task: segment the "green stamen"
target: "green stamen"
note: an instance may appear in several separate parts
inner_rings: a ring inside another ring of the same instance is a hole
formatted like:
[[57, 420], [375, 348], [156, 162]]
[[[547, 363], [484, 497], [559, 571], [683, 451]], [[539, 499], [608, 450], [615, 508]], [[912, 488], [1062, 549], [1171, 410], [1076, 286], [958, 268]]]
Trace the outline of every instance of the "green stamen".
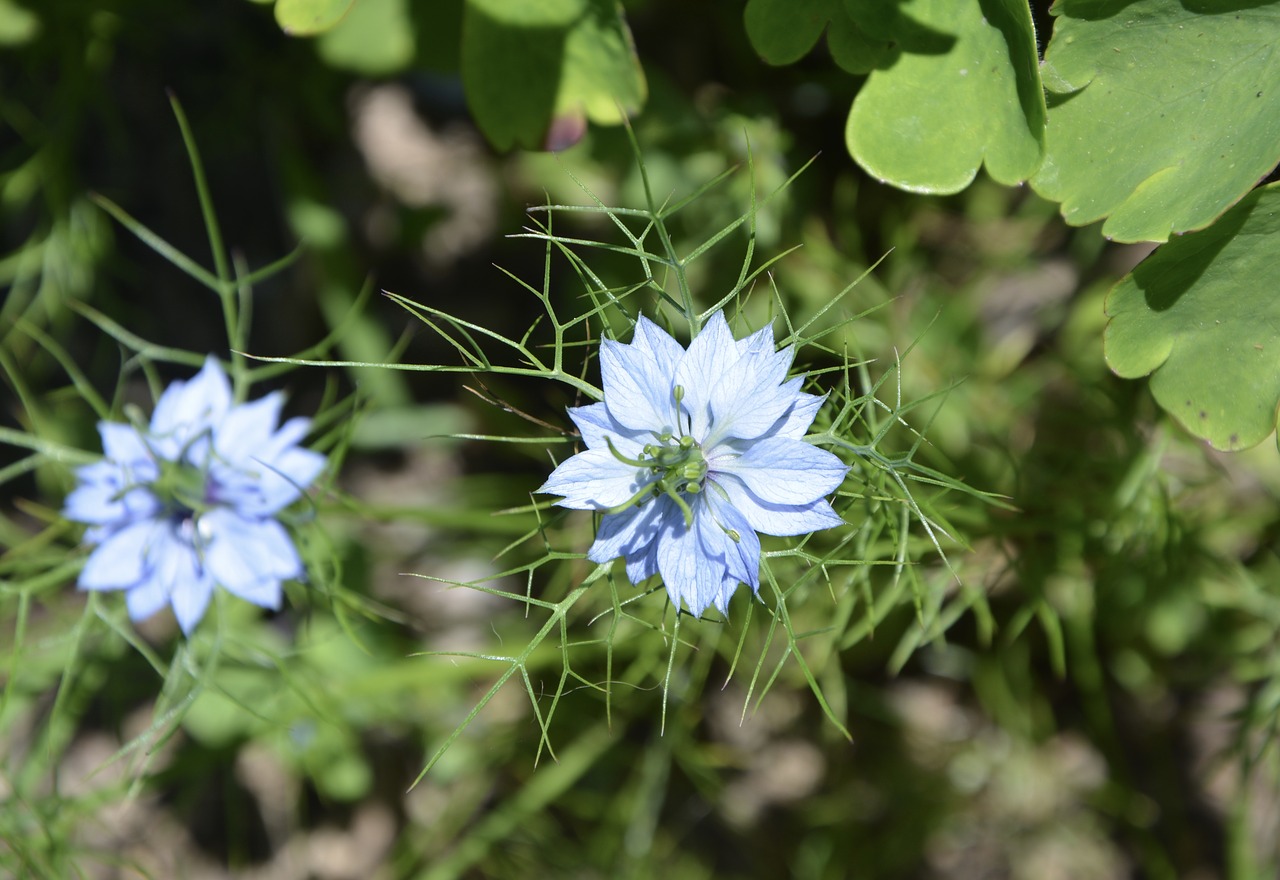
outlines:
[[672, 486], [663, 484], [663, 490], [678, 506], [682, 512], [686, 528], [691, 527], [693, 523], [693, 516], [692, 511], [688, 504]]
[[[687, 528], [693, 525], [693, 513], [689, 502], [684, 496], [696, 496], [702, 492], [709, 468], [700, 447], [693, 437], [686, 435], [675, 436], [669, 429], [653, 435], [654, 442], [647, 443], [636, 459], [624, 454], [617, 449], [611, 437], [605, 437], [611, 455], [619, 462], [657, 476], [656, 480], [648, 481], [627, 501], [603, 510], [603, 514], [615, 514], [644, 503], [650, 498], [664, 495], [672, 499], [680, 509]], [[673, 393], [678, 418], [679, 406], [685, 395], [683, 386], [675, 386]]]
[[618, 505], [603, 510], [602, 513], [606, 515], [620, 513], [631, 507], [641, 503], [653, 495], [655, 491], [655, 484], [647, 484], [626, 501]]
[[175, 513], [180, 511], [203, 512], [208, 506], [206, 499], [207, 485], [207, 476], [205, 472], [180, 462], [160, 461], [161, 469], [159, 477], [150, 488], [167, 510]]
[[[606, 442], [612, 455], [620, 462], [626, 464], [639, 468], [652, 468], [653, 462], [640, 459], [632, 459], [622, 454], [614, 445], [611, 438], [606, 435]], [[643, 450], [643, 454], [652, 456], [657, 448], [652, 445], [646, 445]]]

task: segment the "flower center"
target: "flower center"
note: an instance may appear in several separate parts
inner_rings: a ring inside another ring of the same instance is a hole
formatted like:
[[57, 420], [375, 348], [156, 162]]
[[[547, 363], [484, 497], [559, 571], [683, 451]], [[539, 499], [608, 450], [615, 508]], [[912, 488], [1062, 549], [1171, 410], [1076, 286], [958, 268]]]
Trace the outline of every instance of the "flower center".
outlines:
[[183, 462], [161, 461], [160, 475], [149, 487], [162, 506], [164, 516], [181, 523], [192, 521], [200, 514], [211, 508], [208, 498], [208, 478], [205, 470], [195, 468]]
[[686, 525], [693, 525], [693, 512], [685, 496], [695, 496], [702, 491], [709, 468], [698, 443], [687, 435], [676, 438], [668, 431], [656, 437], [658, 442], [647, 444], [636, 459], [628, 458], [619, 452], [610, 439], [606, 438], [611, 452], [620, 462], [647, 470], [658, 476], [656, 480], [646, 484], [629, 500], [604, 512], [617, 513], [634, 505], [644, 504], [648, 499], [666, 495], [681, 509]]
[[684, 436], [674, 440], [669, 434], [657, 438], [661, 442], [646, 445], [640, 459], [652, 472], [660, 475], [654, 487], [654, 494], [662, 494], [669, 490], [690, 494], [696, 494], [702, 491], [708, 467], [700, 447], [692, 437]]
[[[709, 468], [700, 446], [692, 436], [682, 434], [677, 438], [671, 430], [654, 435], [657, 442], [646, 444], [636, 459], [621, 453], [606, 435], [606, 441], [613, 456], [620, 462], [641, 469], [647, 469], [658, 477], [653, 482], [647, 483], [628, 500], [603, 512], [618, 513], [636, 505], [641, 505], [650, 499], [666, 495], [679, 507], [687, 527], [693, 524], [693, 511], [685, 496], [695, 496], [703, 491]], [[673, 401], [676, 407], [676, 423], [679, 424], [679, 407], [684, 395], [684, 389], [678, 385], [673, 390]]]

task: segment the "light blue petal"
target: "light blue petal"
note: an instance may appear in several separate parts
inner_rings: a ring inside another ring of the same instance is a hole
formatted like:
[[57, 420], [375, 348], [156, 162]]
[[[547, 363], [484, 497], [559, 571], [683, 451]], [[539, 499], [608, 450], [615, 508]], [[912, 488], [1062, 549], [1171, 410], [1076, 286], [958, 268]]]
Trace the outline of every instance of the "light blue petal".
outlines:
[[147, 489], [137, 488], [121, 494], [120, 490], [100, 484], [79, 487], [66, 500], [65, 515], [74, 521], [93, 524], [121, 523], [156, 516], [160, 510], [160, 502]]
[[742, 357], [722, 378], [712, 390], [710, 400], [711, 428], [702, 440], [704, 447], [712, 447], [728, 439], [753, 439], [763, 436], [793, 407], [798, 397], [803, 380], [799, 377], [784, 382], [786, 368], [770, 357]]
[[99, 545], [111, 537], [118, 529], [122, 527], [123, 523], [113, 523], [108, 525], [97, 525], [87, 528], [84, 534], [83, 543], [89, 546]]
[[111, 485], [99, 482], [80, 485], [69, 494], [64, 501], [63, 514], [67, 519], [77, 522], [95, 524], [114, 522], [122, 517], [122, 507], [117, 497], [118, 492]]
[[706, 437], [711, 418], [710, 403], [712, 391], [724, 374], [741, 356], [722, 312], [715, 312], [691, 343], [675, 372], [675, 383], [684, 388], [683, 408], [690, 416], [689, 434], [696, 438]]
[[301, 577], [303, 566], [291, 539], [283, 527], [274, 519], [248, 520], [227, 509], [221, 508], [206, 513], [200, 519], [199, 530], [202, 537], [203, 561], [215, 581], [232, 593], [260, 605], [273, 608], [279, 608], [281, 579]]
[[600, 402], [584, 406], [568, 408], [568, 414], [576, 426], [586, 448], [599, 449], [607, 448], [606, 437], [611, 435], [616, 424], [609, 415], [606, 403]]
[[660, 536], [656, 546], [656, 557], [660, 574], [673, 604], [678, 608], [686, 604], [695, 615], [701, 613], [710, 600], [699, 603], [699, 573], [708, 574], [711, 566], [702, 556], [695, 529], [686, 527], [681, 523]]
[[636, 431], [649, 431], [655, 434], [674, 430], [676, 408], [673, 393], [674, 384], [670, 373], [663, 373], [654, 357], [645, 351], [610, 340], [603, 340], [600, 356], [604, 400], [612, 417], [624, 427]]
[[311, 450], [294, 447], [276, 457], [262, 477], [262, 503], [248, 513], [263, 515], [273, 515], [298, 498], [317, 478], [323, 471], [327, 463], [326, 456]]
[[103, 421], [98, 423], [98, 428], [102, 441], [105, 458], [123, 465], [132, 465], [151, 462], [153, 455], [144, 439], [132, 425], [114, 422]]
[[213, 593], [213, 580], [206, 570], [202, 569], [196, 565], [194, 555], [188, 559], [177, 561], [172, 571], [173, 583], [171, 602], [175, 616], [184, 634], [190, 635], [205, 613]]
[[626, 560], [626, 571], [628, 579], [633, 585], [637, 585], [646, 579], [658, 573], [657, 560], [657, 543], [655, 539], [642, 549], [637, 551], [632, 551]]
[[[728, 617], [728, 604], [740, 584], [737, 578], [727, 575], [723, 581], [713, 603], [722, 616]], [[758, 598], [759, 590], [758, 584], [751, 586], [753, 592]]]
[[125, 595], [127, 609], [130, 619], [137, 621], [146, 620], [170, 604], [170, 596], [164, 584], [154, 577], [148, 577], [127, 591]]
[[154, 543], [166, 528], [166, 524], [150, 519], [127, 525], [109, 536], [90, 554], [78, 578], [78, 587], [87, 590], [127, 589], [143, 579], [148, 569], [148, 556]]
[[286, 530], [274, 519], [248, 520], [224, 509], [213, 511], [201, 518], [201, 532], [208, 535], [204, 548], [204, 561], [214, 580], [233, 594], [254, 604], [275, 610], [279, 608], [282, 600], [281, 579], [302, 577], [304, 568], [295, 547]]
[[311, 426], [311, 419], [304, 417], [292, 417], [282, 424], [273, 436], [271, 442], [272, 447], [281, 450], [300, 444], [310, 430]]
[[[745, 517], [715, 491], [706, 492], [698, 522], [700, 539], [705, 554], [723, 564], [726, 574], [735, 582], [744, 582], [756, 589], [759, 583], [760, 542], [757, 534]], [[736, 541], [730, 532], [737, 536]]]
[[656, 478], [652, 472], [636, 468], [620, 461], [607, 450], [587, 449], [562, 462], [536, 492], [564, 496], [559, 505], [573, 509], [589, 509], [602, 510], [622, 504], [634, 496], [643, 485], [653, 482]]
[[680, 520], [680, 511], [665, 495], [638, 507], [630, 508], [620, 513], [607, 515], [603, 517], [594, 542], [588, 553], [588, 560], [599, 563], [604, 563], [621, 556], [631, 558], [649, 552], [652, 545], [668, 524]]
[[124, 471], [123, 467], [116, 462], [105, 459], [75, 468], [76, 479], [81, 483], [97, 483], [117, 485], [122, 485], [122, 475]]
[[766, 327], [743, 340], [730, 344], [722, 343], [721, 365], [713, 380], [703, 384], [701, 394], [705, 398], [706, 428], [693, 434], [706, 446], [713, 446], [728, 438], [752, 439], [766, 433], [787, 412], [794, 406], [802, 379], [796, 379], [783, 385], [792, 355], [790, 350], [775, 353], [770, 329]]
[[770, 436], [753, 443], [740, 456], [722, 455], [707, 459], [713, 478], [721, 474], [730, 474], [738, 478], [752, 493], [765, 502], [788, 505], [807, 504], [825, 496], [839, 486], [848, 470], [847, 466], [831, 453], [798, 440]]
[[283, 601], [283, 595], [282, 580], [274, 578], [264, 578], [250, 584], [242, 585], [240, 589], [233, 591], [238, 597], [257, 606], [271, 610], [279, 610]]
[[570, 408], [568, 412], [578, 429], [583, 441], [587, 448], [607, 451], [610, 439], [617, 451], [630, 458], [637, 458], [647, 443], [651, 442], [652, 436], [648, 430], [637, 432], [623, 427], [613, 420], [605, 403], [601, 402], [586, 406]]
[[694, 615], [699, 616], [715, 602], [721, 591], [727, 574], [724, 564], [708, 556], [700, 539], [696, 514], [694, 527], [686, 528], [682, 521], [661, 533], [658, 539], [657, 554], [658, 568], [673, 603], [679, 606], [682, 600]]
[[159, 503], [149, 491], [140, 487], [126, 490], [126, 476], [124, 470], [113, 462], [103, 461], [77, 469], [80, 485], [68, 495], [64, 502], [63, 514], [74, 521], [92, 524], [123, 523], [152, 516], [159, 510]]
[[822, 499], [803, 505], [784, 505], [767, 503], [750, 493], [736, 478], [725, 476], [715, 480], [715, 485], [726, 493], [730, 502], [756, 532], [778, 536], [795, 536], [844, 525], [844, 521], [836, 514], [828, 502]]
[[685, 354], [684, 347], [655, 323], [641, 315], [636, 324], [632, 346], [652, 356], [663, 376], [670, 377], [674, 375], [678, 364]]
[[188, 431], [180, 431], [163, 438], [157, 438], [152, 441], [159, 451], [171, 448], [175, 459], [180, 461], [201, 472], [217, 460], [213, 453], [211, 438], [211, 424]]
[[272, 516], [297, 499], [323, 470], [326, 460], [324, 456], [313, 451], [295, 447], [274, 455], [271, 459], [254, 459], [246, 463], [246, 470], [215, 466], [211, 468], [214, 499], [227, 504], [242, 514], [252, 517]]
[[310, 428], [311, 420], [303, 417], [295, 417], [286, 421], [277, 431], [272, 424], [265, 441], [255, 449], [249, 451], [248, 455], [244, 456], [244, 461], [270, 461], [294, 449], [300, 448], [299, 443], [306, 435]]
[[[147, 551], [147, 570], [146, 583], [139, 585], [148, 591], [161, 591], [168, 595], [176, 617], [184, 634], [190, 634], [203, 615], [213, 590], [213, 581], [206, 569], [201, 564], [191, 539], [192, 528], [190, 523], [177, 524], [159, 523]], [[144, 610], [147, 602], [139, 599], [139, 606]]]
[[284, 398], [281, 392], [273, 392], [259, 399], [231, 407], [213, 427], [213, 445], [219, 458], [233, 465], [245, 465], [252, 457], [268, 455]]
[[275, 426], [284, 397], [277, 392], [250, 403], [234, 407], [214, 432], [215, 454], [210, 465], [212, 480], [212, 500], [230, 505], [249, 516], [270, 516], [296, 500], [323, 470], [326, 460], [322, 454], [296, 446], [310, 428], [310, 419], [292, 418], [277, 430]]
[[296, 417], [290, 419], [276, 431], [264, 448], [253, 456], [250, 463], [262, 476], [262, 489], [263, 503], [251, 513], [270, 515], [277, 512], [298, 498], [311, 485], [324, 469], [327, 459], [321, 454], [297, 445], [309, 431], [311, 423], [308, 418]]
[[767, 433], [771, 436], [785, 437], [798, 440], [804, 437], [826, 398], [806, 393], [799, 393], [796, 402], [773, 429]]
[[735, 347], [740, 357], [745, 356], [757, 357], [762, 356], [771, 356], [776, 353], [771, 326], [766, 326], [735, 342]]
[[172, 382], [160, 397], [151, 420], [151, 442], [154, 449], [166, 458], [175, 459], [191, 439], [205, 432], [221, 420], [231, 406], [232, 396], [229, 382], [217, 360], [210, 355], [200, 371], [191, 380]]
[[[203, 614], [212, 589], [212, 582], [200, 566], [193, 547], [181, 537], [173, 525], [161, 520], [149, 520], [125, 527], [100, 546], [90, 558], [81, 574], [79, 585], [84, 589], [116, 589], [110, 582], [128, 578], [126, 604], [132, 619], [139, 620], [152, 615], [167, 601], [171, 601], [183, 633], [190, 633]], [[94, 561], [106, 550], [107, 556]]]

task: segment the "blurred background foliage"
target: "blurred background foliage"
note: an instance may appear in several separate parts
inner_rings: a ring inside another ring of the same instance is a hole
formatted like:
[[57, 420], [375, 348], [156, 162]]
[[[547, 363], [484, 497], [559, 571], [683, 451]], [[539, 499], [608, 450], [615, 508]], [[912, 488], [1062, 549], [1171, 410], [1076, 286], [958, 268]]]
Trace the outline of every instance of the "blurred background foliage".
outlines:
[[[544, 446], [447, 439], [450, 434], [545, 436], [566, 428], [571, 395], [538, 383], [362, 369], [291, 372], [291, 408], [311, 414], [338, 389], [354, 395], [361, 415], [341, 434], [345, 460], [302, 547], [316, 578], [270, 620], [232, 602], [188, 644], [164, 617], [133, 627], [118, 602], [74, 592], [73, 535], [56, 513], [70, 480], [66, 462], [19, 445], [0, 446], [0, 871], [21, 877], [582, 877], [1263, 878], [1280, 872], [1280, 655], [1279, 464], [1270, 445], [1230, 456], [1211, 451], [1161, 414], [1144, 384], [1115, 378], [1103, 360], [1104, 294], [1150, 250], [1063, 225], [1053, 204], [982, 176], [956, 196], [905, 195], [864, 175], [846, 155], [845, 116], [863, 77], [831, 63], [826, 46], [771, 69], [754, 52], [738, 2], [629, 1], [624, 35], [608, 2], [536, 3], [549, 43], [579, 40], [587, 47], [539, 109], [588, 108], [546, 133], [497, 93], [467, 101], [468, 45], [458, 37], [463, 4], [360, 0], [340, 26], [308, 40], [281, 32], [288, 8], [234, 0], [185, 5], [153, 0], [0, 0], [0, 359], [6, 390], [0, 431], [95, 450], [93, 391], [112, 403], [149, 401], [141, 383], [121, 384], [121, 329], [173, 350], [226, 353], [217, 301], [93, 203], [99, 193], [202, 263], [209, 248], [168, 92], [186, 107], [229, 247], [246, 266], [261, 267], [304, 244], [295, 264], [255, 288], [252, 354], [289, 355], [336, 331], [335, 357], [367, 362], [456, 363], [452, 350], [380, 289], [520, 337], [534, 302], [504, 271], [539, 287], [544, 248], [511, 235], [534, 225], [527, 207], [555, 203], [642, 206], [645, 197], [625, 131], [600, 125], [644, 104], [632, 121], [654, 192], [677, 199], [731, 168], [739, 170], [676, 217], [672, 232], [686, 251], [817, 159], [757, 211], [755, 248], [768, 256], [802, 245], [772, 266], [769, 281], [792, 314], [812, 315], [872, 266], [838, 311], [862, 316], [823, 342], [868, 364], [890, 399], [934, 399], [912, 423], [926, 432], [923, 461], [1008, 504], [950, 492], [935, 502], [966, 546], [947, 549], [963, 590], [936, 556], [921, 554], [916, 577], [945, 602], [927, 625], [912, 601], [874, 605], [888, 579], [870, 577], [857, 638], [807, 658], [853, 740], [828, 722], [794, 663], [765, 689], [731, 666], [738, 632], [685, 624], [661, 726], [668, 648], [656, 634], [660, 595], [630, 605], [615, 657], [587, 647], [545, 738], [527, 697], [511, 681], [415, 787], [409, 784], [496, 677], [495, 666], [421, 652], [513, 652], [541, 622], [514, 602], [405, 575], [472, 581], [528, 561], [526, 549], [498, 555], [535, 525], [528, 498], [550, 467]], [[704, 304], [738, 279], [742, 237], [690, 267]], [[591, 97], [601, 66], [623, 64], [631, 39], [640, 61], [630, 96]], [[554, 639], [532, 653], [526, 668], [535, 693], [554, 693], [562, 659]], [[473, 2], [471, 39], [502, 46], [504, 3]], [[614, 234], [600, 216], [558, 216], [557, 233], [602, 240]], [[589, 264], [611, 285], [636, 282], [635, 263], [594, 251]], [[568, 262], [554, 262], [552, 291], [568, 308], [582, 288]], [[594, 9], [589, 34], [564, 33], [566, 7]], [[558, 154], [494, 150], [501, 147], [578, 144]], [[769, 297], [756, 295], [747, 314], [767, 318]], [[187, 374], [156, 352], [161, 376]], [[495, 584], [522, 593], [520, 576]]]

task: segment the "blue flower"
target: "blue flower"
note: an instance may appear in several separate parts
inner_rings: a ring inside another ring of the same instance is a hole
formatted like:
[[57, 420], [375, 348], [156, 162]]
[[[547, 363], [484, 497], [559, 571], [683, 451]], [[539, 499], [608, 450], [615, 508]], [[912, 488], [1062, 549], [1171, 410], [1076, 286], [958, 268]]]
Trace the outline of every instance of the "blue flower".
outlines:
[[324, 468], [324, 456], [297, 446], [309, 429], [309, 419], [294, 418], [277, 427], [283, 398], [279, 391], [245, 404], [234, 404], [228, 379], [212, 356], [192, 380], [172, 382], [158, 400], [148, 428], [112, 422], [99, 423], [105, 459], [76, 470], [79, 484], [66, 500], [63, 514], [70, 519], [89, 524], [84, 541], [96, 546], [78, 577], [81, 590], [124, 590], [131, 619], [145, 619], [170, 604], [184, 633], [190, 633], [204, 614], [216, 584], [259, 607], [280, 608], [283, 579], [302, 577], [305, 569], [289, 535], [275, 517], [286, 506], [295, 501]]
[[539, 492], [561, 495], [560, 506], [604, 513], [588, 558], [601, 564], [622, 555], [633, 584], [660, 573], [673, 604], [685, 603], [696, 616], [713, 604], [722, 614], [740, 582], [759, 592], [759, 534], [798, 535], [843, 524], [824, 497], [841, 483], [848, 469], [836, 456], [802, 441], [823, 399], [800, 391], [803, 377], [787, 378], [794, 351], [775, 351], [771, 330], [767, 327], [743, 340], [735, 340], [722, 313], [716, 312], [686, 350], [658, 326], [641, 316], [630, 345], [605, 339], [600, 354], [604, 401], [568, 410], [587, 448], [558, 465]]

